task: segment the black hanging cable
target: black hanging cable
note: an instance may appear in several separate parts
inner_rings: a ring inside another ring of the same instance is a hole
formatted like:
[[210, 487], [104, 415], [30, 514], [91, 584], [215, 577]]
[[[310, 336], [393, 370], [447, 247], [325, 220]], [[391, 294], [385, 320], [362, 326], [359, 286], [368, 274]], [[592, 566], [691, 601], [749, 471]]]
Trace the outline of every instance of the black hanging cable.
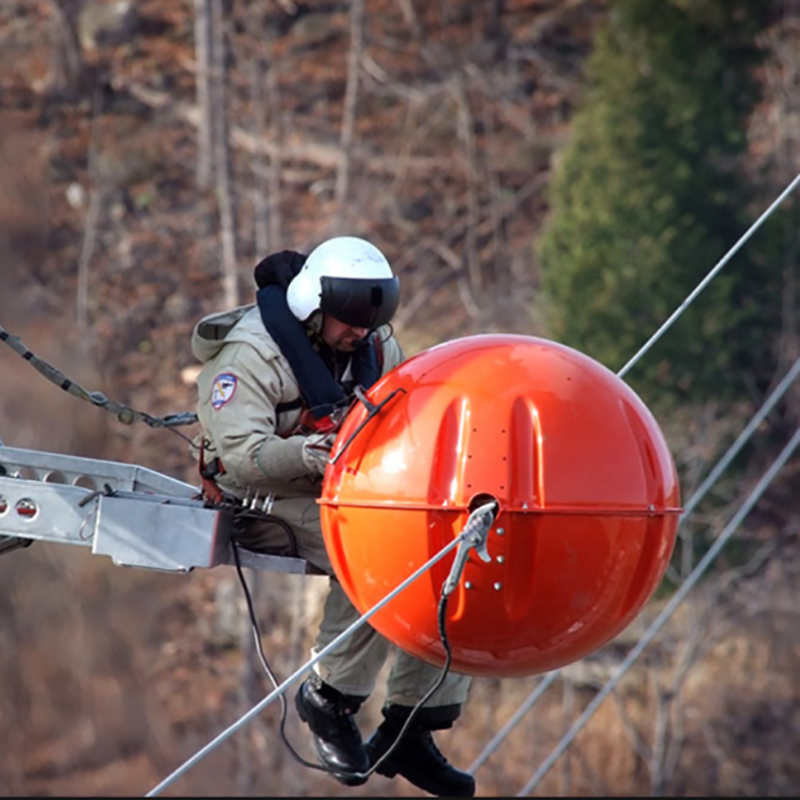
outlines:
[[[239, 579], [243, 589], [259, 659], [265, 672], [276, 690], [280, 684], [277, 679], [264, 653], [259, 627], [250, 592], [243, 572], [239, 555], [239, 544], [232, 543], [235, 564]], [[287, 702], [285, 696], [280, 694], [281, 716], [279, 727], [280, 734], [291, 755], [301, 764], [312, 769], [316, 769], [321, 771], [330, 772], [327, 768], [304, 759], [295, 749], [288, 739], [285, 730], [287, 715]]]
[[[445, 662], [435, 682], [411, 710], [395, 740], [383, 755], [365, 772], [345, 773], [339, 770], [335, 771], [322, 765], [308, 761], [299, 754], [289, 740], [285, 730], [287, 715], [287, 702], [284, 694], [280, 694], [281, 714], [279, 730], [282, 739], [292, 756], [302, 765], [312, 769], [330, 774], [345, 774], [349, 776], [366, 779], [394, 752], [420, 710], [441, 686], [449, 672], [452, 659], [452, 654], [446, 631], [446, 612], [448, 596], [444, 591], [444, 583], [438, 605], [437, 621], [438, 629], [445, 652]], [[252, 630], [260, 662], [275, 689], [280, 685], [264, 653], [259, 626], [248, 585], [244, 576], [238, 550], [240, 545], [232, 543], [235, 564], [246, 602]]]
[[395, 750], [420, 710], [440, 687], [449, 673], [452, 659], [452, 654], [446, 632], [446, 612], [448, 596], [444, 591], [443, 585], [438, 605], [437, 622], [439, 634], [445, 651], [445, 662], [435, 682], [422, 698], [412, 709], [393, 743], [387, 750], [371, 767], [362, 777], [370, 776]]

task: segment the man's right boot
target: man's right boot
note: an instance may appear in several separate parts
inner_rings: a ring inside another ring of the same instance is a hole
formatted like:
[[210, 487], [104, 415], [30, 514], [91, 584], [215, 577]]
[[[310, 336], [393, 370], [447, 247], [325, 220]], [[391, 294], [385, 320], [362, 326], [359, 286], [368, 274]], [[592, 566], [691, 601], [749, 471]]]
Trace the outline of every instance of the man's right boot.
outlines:
[[402, 738], [398, 737], [412, 709], [404, 706], [388, 705], [383, 708], [384, 721], [365, 745], [371, 762], [379, 774], [392, 778], [399, 774], [415, 786], [433, 795], [441, 797], [474, 797], [477, 785], [473, 776], [452, 766], [438, 749], [432, 737], [432, 731], [449, 728], [460, 713], [460, 706], [456, 705], [421, 709]]
[[314, 745], [320, 762], [331, 771], [338, 781], [349, 786], [356, 786], [365, 783], [367, 779], [358, 774], [367, 772], [370, 767], [370, 761], [354, 716], [366, 698], [345, 695], [322, 681], [314, 672], [300, 687], [295, 697], [296, 708], [301, 719], [308, 724], [313, 736]]

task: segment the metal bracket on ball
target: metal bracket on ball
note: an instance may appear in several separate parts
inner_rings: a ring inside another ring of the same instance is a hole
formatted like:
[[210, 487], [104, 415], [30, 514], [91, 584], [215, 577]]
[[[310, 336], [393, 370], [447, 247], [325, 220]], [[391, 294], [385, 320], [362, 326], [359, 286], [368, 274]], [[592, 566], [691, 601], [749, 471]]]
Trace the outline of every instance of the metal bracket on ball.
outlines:
[[487, 548], [487, 537], [498, 511], [498, 505], [497, 501], [491, 501], [475, 509], [469, 516], [463, 532], [459, 535], [461, 540], [449, 575], [443, 586], [442, 592], [443, 596], [448, 596], [455, 588], [461, 577], [471, 550], [475, 549], [480, 558], [487, 564], [492, 560]]

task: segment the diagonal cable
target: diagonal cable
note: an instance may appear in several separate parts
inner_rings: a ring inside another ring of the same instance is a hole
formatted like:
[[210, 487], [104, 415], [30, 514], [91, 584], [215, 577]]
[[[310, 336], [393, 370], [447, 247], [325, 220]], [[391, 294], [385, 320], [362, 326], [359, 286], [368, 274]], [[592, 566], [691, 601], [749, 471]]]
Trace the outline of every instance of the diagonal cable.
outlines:
[[[793, 365], [708, 475], [685, 505], [680, 524], [684, 524], [687, 518], [691, 514], [773, 408], [800, 374], [800, 357]], [[536, 687], [509, 721], [494, 737], [474, 761], [467, 771], [473, 774], [488, 759], [560, 674], [560, 669], [548, 674], [547, 678]]]
[[714, 267], [667, 320], [617, 374], [622, 378], [658, 340], [688, 307], [706, 286], [727, 263], [752, 235], [800, 183], [800, 173], [794, 179], [771, 205], [762, 214], [719, 262]]
[[529, 781], [518, 793], [516, 797], [526, 797], [539, 782], [568, 747], [608, 694], [614, 689], [630, 667], [683, 600], [716, 557], [800, 443], [800, 428], [798, 428], [790, 440], [763, 476], [734, 516], [727, 525], [683, 584], [647, 630], [616, 671], [594, 698]]
[[473, 775], [494, 752], [508, 735], [560, 675], [560, 669], [548, 673], [546, 677], [540, 682], [511, 718], [489, 743], [468, 768], [467, 772]]
[[294, 684], [312, 667], [365, 623], [396, 596], [451, 551], [465, 543], [471, 542], [476, 535], [476, 531], [482, 523], [478, 515], [486, 508], [482, 507], [472, 513], [461, 533], [374, 606], [317, 653], [272, 692], [188, 760], [148, 793], [145, 797], [153, 797], [158, 795], [166, 788], [230, 736], [242, 727]]
[[[621, 379], [659, 339], [752, 235], [794, 190], [800, 182], [800, 173], [793, 180], [712, 269], [681, 305], [617, 374]], [[684, 508], [681, 523], [685, 521], [686, 517], [697, 505], [752, 434], [756, 428], [793, 381], [800, 370], [800, 358], [730, 448]], [[522, 705], [526, 712], [520, 713], [521, 708], [506, 726], [487, 746], [470, 767], [470, 772], [474, 772], [493, 752], [542, 694], [538, 686]], [[548, 687], [560, 673], [560, 669], [548, 675]]]

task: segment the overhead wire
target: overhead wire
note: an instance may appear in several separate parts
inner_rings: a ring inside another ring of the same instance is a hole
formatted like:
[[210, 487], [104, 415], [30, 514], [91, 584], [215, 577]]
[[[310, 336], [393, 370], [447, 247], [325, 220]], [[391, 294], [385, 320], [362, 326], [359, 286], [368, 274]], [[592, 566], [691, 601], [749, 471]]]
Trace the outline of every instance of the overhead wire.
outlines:
[[660, 327], [640, 349], [616, 374], [622, 378], [662, 336], [690, 305], [694, 300], [755, 232], [794, 190], [800, 183], [800, 172], [768, 208], [761, 215], [709, 272], [673, 313]]
[[800, 428], [798, 428], [735, 514], [685, 581], [635, 645], [617, 669], [543, 763], [516, 796], [521, 797], [527, 796], [564, 752], [610, 692], [614, 689], [630, 667], [683, 600], [716, 557], [778, 473], [800, 444]]
[[[684, 524], [686, 519], [694, 510], [773, 408], [800, 374], [800, 359], [799, 357], [743, 430], [685, 505], [679, 524]], [[752, 235], [780, 205], [800, 183], [799, 173], [781, 193], [709, 272], [669, 318], [616, 375], [622, 378], [659, 339]], [[512, 717], [476, 758], [468, 769], [471, 775], [484, 764], [527, 713], [562, 673], [561, 669], [549, 673], [543, 682], [534, 689]]]
[[466, 770], [472, 776], [488, 759], [516, 726], [556, 680], [560, 675], [562, 670], [558, 669], [550, 672], [544, 677], [503, 727], [492, 739]]
[[[708, 475], [685, 505], [680, 524], [684, 524], [688, 518], [769, 413], [783, 396], [800, 374], [800, 358], [799, 357], [770, 395]], [[510, 719], [485, 747], [469, 767], [468, 771], [472, 774], [485, 763], [548, 689], [560, 677], [563, 670], [559, 669], [548, 673], [546, 677], [528, 696]]]
[[[281, 696], [302, 677], [306, 672], [343, 642], [400, 593], [437, 563], [455, 548], [461, 547], [475, 535], [475, 531], [470, 527], [470, 523], [481, 509], [476, 509], [462, 532], [446, 545], [375, 605], [361, 616], [285, 680], [269, 694], [197, 752], [144, 796], [149, 797], [157, 796], [212, 751], [256, 716], [276, 699]], [[440, 636], [442, 632], [442, 615], [445, 604], [440, 602], [439, 613]], [[436, 682], [418, 705], [426, 701], [437, 686]], [[449, 667], [449, 644], [446, 650], [446, 666]]]

